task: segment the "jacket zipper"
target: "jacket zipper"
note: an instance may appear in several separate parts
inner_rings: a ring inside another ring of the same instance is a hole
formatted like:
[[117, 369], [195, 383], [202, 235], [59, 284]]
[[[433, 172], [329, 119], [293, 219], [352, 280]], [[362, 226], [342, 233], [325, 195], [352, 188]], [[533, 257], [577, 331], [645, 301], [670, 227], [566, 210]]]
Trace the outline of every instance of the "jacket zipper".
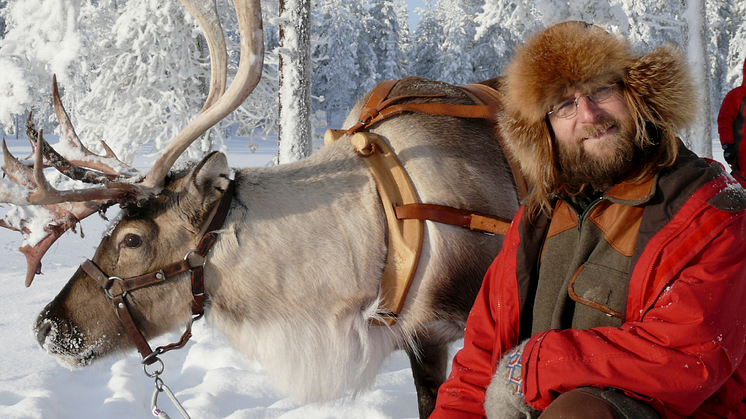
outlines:
[[583, 223], [586, 218], [591, 211], [607, 197], [601, 196], [594, 200], [584, 209], [582, 213], [578, 213], [575, 207], [566, 200], [562, 198], [560, 198], [575, 214], [578, 220], [578, 224], [577, 228], [579, 233], [581, 231]]

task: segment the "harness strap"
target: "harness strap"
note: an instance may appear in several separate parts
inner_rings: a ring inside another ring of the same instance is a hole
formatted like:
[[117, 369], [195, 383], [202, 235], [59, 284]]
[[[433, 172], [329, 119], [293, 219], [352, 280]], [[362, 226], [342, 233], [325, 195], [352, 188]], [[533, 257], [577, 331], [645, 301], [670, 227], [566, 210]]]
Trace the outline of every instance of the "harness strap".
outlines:
[[[394, 104], [394, 102], [412, 98], [430, 98], [445, 97], [445, 95], [407, 95], [388, 98], [391, 91], [400, 80], [387, 80], [379, 83], [372, 91], [361, 112], [358, 123], [347, 130], [346, 134], [350, 136], [355, 133], [387, 118], [404, 112], [408, 112], [468, 118], [486, 119], [492, 121], [496, 121], [497, 111], [503, 108], [504, 96], [496, 90], [486, 85], [476, 83], [457, 86], [473, 100], [477, 105], [460, 105], [441, 103], [424, 103]], [[529, 187], [521, 171], [517, 161], [505, 144], [503, 138], [498, 135], [498, 139], [512, 173], [519, 199], [522, 200], [527, 196]]]
[[510, 225], [510, 221], [489, 215], [477, 213], [471, 211], [439, 205], [431, 204], [416, 203], [397, 206], [394, 208], [397, 219], [410, 219], [427, 220], [494, 234], [505, 235]]
[[470, 105], [457, 105], [442, 103], [424, 103], [392, 104], [397, 101], [413, 98], [432, 98], [445, 97], [445, 95], [408, 95], [392, 97], [387, 99], [388, 95], [399, 80], [390, 80], [379, 83], [374, 89], [362, 110], [358, 123], [347, 130], [346, 134], [350, 135], [382, 120], [404, 112], [412, 112], [433, 115], [442, 115], [465, 118], [489, 119], [493, 117], [494, 109], [484, 104]]

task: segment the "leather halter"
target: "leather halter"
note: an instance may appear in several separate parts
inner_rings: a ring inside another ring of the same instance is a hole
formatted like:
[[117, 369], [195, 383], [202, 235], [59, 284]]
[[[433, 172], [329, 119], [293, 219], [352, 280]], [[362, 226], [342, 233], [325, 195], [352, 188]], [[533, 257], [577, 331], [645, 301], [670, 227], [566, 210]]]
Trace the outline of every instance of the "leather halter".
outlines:
[[[165, 352], [183, 347], [191, 336], [191, 326], [193, 322], [200, 319], [204, 313], [204, 282], [203, 269], [206, 262], [206, 256], [217, 239], [217, 230], [221, 229], [231, 204], [235, 188], [235, 182], [231, 180], [220, 201], [213, 211], [210, 221], [203, 235], [196, 248], [188, 252], [182, 261], [176, 262], [158, 270], [142, 275], [123, 279], [118, 277], [112, 277], [107, 275], [92, 261], [88, 259], [80, 267], [97, 282], [114, 305], [119, 318], [143, 359], [142, 363], [148, 365], [156, 362], [157, 356]], [[192, 316], [185, 331], [178, 342], [158, 347], [153, 351], [132, 317], [126, 297], [129, 292], [146, 287], [159, 284], [184, 272], [190, 272], [193, 301], [192, 306]]]

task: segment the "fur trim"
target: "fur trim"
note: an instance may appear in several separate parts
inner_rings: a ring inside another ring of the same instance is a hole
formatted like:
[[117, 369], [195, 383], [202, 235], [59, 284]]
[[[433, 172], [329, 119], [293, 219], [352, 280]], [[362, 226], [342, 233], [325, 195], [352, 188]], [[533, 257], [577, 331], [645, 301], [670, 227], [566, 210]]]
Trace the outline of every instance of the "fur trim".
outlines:
[[[510, 370], [505, 367], [508, 363], [508, 359], [512, 351], [508, 351], [502, 358], [492, 379], [485, 392], [485, 399], [484, 406], [485, 414], [488, 419], [531, 419], [537, 417], [540, 412], [530, 407], [525, 401], [524, 397], [516, 392], [514, 386], [509, 379]], [[528, 340], [525, 340], [518, 346], [522, 348]]]
[[644, 56], [635, 55], [629, 42], [598, 27], [579, 22], [564, 22], [551, 27], [530, 37], [524, 45], [518, 47], [511, 63], [506, 70], [504, 87], [505, 111], [500, 116], [500, 128], [508, 147], [516, 157], [530, 185], [552, 192], [556, 187], [555, 163], [546, 115], [556, 103], [574, 93], [576, 89], [589, 90], [621, 80], [637, 104], [649, 108], [647, 113], [655, 117], [652, 122], [661, 130], [675, 132], [684, 128], [694, 120], [696, 112], [693, 83], [685, 60], [681, 53], [670, 47], [662, 47]]

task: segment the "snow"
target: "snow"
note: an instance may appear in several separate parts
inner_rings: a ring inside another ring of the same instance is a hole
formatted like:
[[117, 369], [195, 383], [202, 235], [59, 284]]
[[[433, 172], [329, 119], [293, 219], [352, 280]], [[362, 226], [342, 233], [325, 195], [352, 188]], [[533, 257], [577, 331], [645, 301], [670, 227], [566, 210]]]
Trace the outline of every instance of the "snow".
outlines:
[[[23, 287], [26, 263], [17, 248], [21, 243], [20, 233], [0, 228], [0, 250], [4, 253], [0, 263], [0, 307], [6, 308], [0, 323], [0, 343], [4, 351], [0, 363], [0, 418], [9, 419], [33, 418], [56, 419], [79, 419], [116, 417], [121, 419], [150, 417], [150, 400], [155, 389], [154, 381], [143, 373], [138, 355], [135, 351], [105, 360], [83, 369], [71, 371], [61, 365], [39, 347], [31, 330], [37, 315], [54, 297], [85, 258], [90, 257], [109, 223], [94, 215], [83, 221], [86, 238], [67, 232], [44, 257], [44, 275], [38, 276], [30, 288]], [[352, 400], [346, 399], [324, 404], [300, 404], [276, 392], [258, 364], [245, 358], [218, 332], [203, 319], [194, 324], [192, 338], [185, 348], [162, 355], [165, 369], [161, 377], [192, 418], [208, 419], [213, 418], [361, 418], [414, 418], [418, 416], [415, 391], [408, 360], [403, 351], [395, 352], [385, 363], [372, 389]], [[248, 139], [234, 137], [227, 141], [229, 164], [234, 167], [266, 165], [277, 155], [277, 140], [256, 140], [247, 147]], [[159, 393], [158, 406], [174, 419], [181, 416], [164, 393]], [[26, 138], [9, 140], [11, 151], [19, 155], [28, 153]], [[153, 340], [152, 346], [178, 341], [178, 333]], [[713, 141], [714, 158], [724, 164], [720, 146]], [[137, 169], [146, 170], [151, 161], [135, 161]], [[108, 219], [115, 218], [116, 210], [109, 210]], [[0, 209], [0, 216], [9, 210], [7, 206]], [[456, 343], [451, 352], [460, 346]]]
[[[124, 354], [72, 372], [61, 365], [39, 347], [32, 332], [32, 327], [38, 314], [55, 296], [84, 259], [91, 256], [109, 223], [94, 214], [82, 223], [85, 239], [70, 231], [57, 241], [44, 258], [43, 275], [38, 276], [29, 289], [23, 286], [26, 265], [23, 255], [17, 251], [22, 239], [18, 232], [0, 228], [0, 246], [3, 256], [0, 260], [0, 306], [6, 309], [0, 324], [0, 343], [3, 353], [0, 363], [0, 418], [84, 419], [117, 417], [122, 419], [151, 417], [150, 402], [155, 388], [153, 380], [144, 374], [136, 352]], [[165, 369], [161, 377], [193, 419], [238, 418], [413, 418], [418, 416], [415, 390], [407, 356], [402, 352], [396, 352], [387, 360], [372, 389], [353, 400], [339, 400], [325, 404], [302, 405], [276, 392], [258, 364], [246, 359], [203, 319], [194, 324], [192, 338], [185, 348], [162, 355]], [[263, 166], [277, 155], [277, 140], [254, 140], [255, 154], [247, 144], [247, 138], [234, 138], [227, 141], [229, 164], [234, 167]], [[164, 392], [158, 396], [158, 406], [174, 419], [181, 417]], [[14, 154], [24, 156], [29, 152], [26, 139], [7, 139]], [[174, 333], [152, 341], [153, 347], [178, 340], [179, 334]], [[134, 163], [139, 170], [146, 170], [152, 162], [143, 159]], [[110, 220], [115, 218], [116, 210], [110, 210], [107, 215]], [[5, 205], [0, 211], [0, 217], [10, 209]]]

